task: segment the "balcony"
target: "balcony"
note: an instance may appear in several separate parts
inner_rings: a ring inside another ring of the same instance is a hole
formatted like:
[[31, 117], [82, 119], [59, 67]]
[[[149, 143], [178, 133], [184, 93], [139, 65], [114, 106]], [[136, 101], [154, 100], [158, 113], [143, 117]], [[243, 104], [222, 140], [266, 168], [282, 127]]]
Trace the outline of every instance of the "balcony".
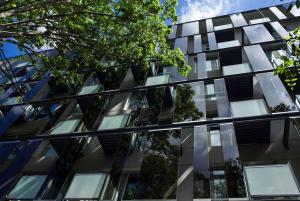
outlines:
[[228, 48], [232, 47], [241, 46], [241, 44], [239, 40], [234, 40], [230, 41], [222, 42], [218, 43], [218, 47], [219, 49]]

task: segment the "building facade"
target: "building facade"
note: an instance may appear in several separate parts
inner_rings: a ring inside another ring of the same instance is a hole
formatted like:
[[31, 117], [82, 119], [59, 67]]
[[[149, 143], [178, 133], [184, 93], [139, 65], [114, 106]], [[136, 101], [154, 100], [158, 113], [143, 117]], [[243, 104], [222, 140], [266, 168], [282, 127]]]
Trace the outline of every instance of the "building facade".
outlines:
[[[141, 201], [158, 200], [198, 201], [205, 200], [289, 200], [300, 199], [300, 122], [299, 118], [300, 82], [293, 91], [286, 84], [283, 77], [274, 76], [274, 68], [281, 63], [281, 56], [293, 54], [293, 48], [285, 43], [284, 37], [300, 24], [300, 10], [294, 6], [289, 12], [287, 4], [175, 25], [169, 37], [170, 48], [180, 48], [192, 69], [186, 78], [176, 73], [176, 68], [153, 63], [147, 71], [134, 66], [120, 66], [109, 63], [103, 59], [103, 63], [111, 66], [106, 71], [98, 72], [87, 69], [85, 73], [85, 81], [83, 85], [69, 86], [58, 85], [50, 72], [46, 72], [38, 81], [36, 74], [41, 65], [34, 67], [31, 63], [15, 58], [8, 60], [3, 58], [1, 65], [6, 74], [1, 76], [0, 113], [0, 195], [2, 200], [55, 200], [59, 201], [92, 200], [137, 200]], [[56, 51], [48, 51], [49, 57]], [[13, 77], [13, 81], [7, 77]]]

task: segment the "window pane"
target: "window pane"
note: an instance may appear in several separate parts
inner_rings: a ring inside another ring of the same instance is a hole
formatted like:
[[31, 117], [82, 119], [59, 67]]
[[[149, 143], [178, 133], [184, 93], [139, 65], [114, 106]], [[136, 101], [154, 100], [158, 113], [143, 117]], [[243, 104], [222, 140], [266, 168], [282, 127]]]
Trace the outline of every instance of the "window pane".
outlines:
[[48, 176], [42, 175], [35, 175], [33, 176], [22, 176], [22, 178], [18, 181], [16, 185], [13, 189], [8, 195], [8, 198], [11, 199], [35, 199], [40, 189], [44, 183], [47, 177]]
[[65, 198], [89, 198], [87, 199], [94, 198], [98, 198], [102, 189], [104, 182], [106, 178], [106, 174], [102, 173], [97, 173], [93, 174], [75, 174], [73, 179], [67, 192]]
[[288, 164], [284, 165], [279, 165], [257, 166], [253, 166], [245, 167], [245, 171], [246, 177], [248, 184], [250, 195], [254, 196], [281, 195], [292, 195], [299, 194], [299, 190], [294, 177]]
[[175, 42], [174, 49], [180, 48], [183, 53], [186, 54], [187, 52], [188, 37], [182, 37], [184, 38], [179, 38], [175, 39]]
[[226, 75], [231, 75], [245, 73], [251, 72], [251, 71], [250, 67], [248, 63], [241, 63], [243, 64], [239, 64], [233, 65], [223, 66], [223, 74]]
[[82, 87], [82, 88], [78, 94], [78, 95], [82, 95], [87, 94], [99, 92], [102, 87], [100, 86], [102, 85], [89, 85], [91, 86], [86, 86]]
[[286, 19], [287, 17], [276, 7], [272, 7], [268, 8], [279, 18], [277, 19]]
[[297, 8], [295, 4], [290, 11], [295, 17], [300, 16], [300, 9]]
[[268, 112], [266, 108], [266, 106], [263, 99], [256, 99], [258, 100], [253, 100], [241, 101], [233, 102], [229, 103], [231, 104], [232, 113], [234, 117], [241, 117], [252, 116], [268, 114]]
[[50, 134], [56, 134], [65, 133], [69, 133], [74, 132], [74, 131], [79, 123], [81, 121], [78, 119], [71, 119], [73, 120], [68, 120], [59, 122], [52, 130]]
[[230, 16], [233, 23], [235, 27], [238, 27], [247, 25], [247, 23], [245, 19], [242, 14], [243, 13], [238, 13], [240, 14], [234, 14]]
[[146, 81], [145, 86], [151, 86], [156, 85], [169, 83], [170, 79], [170, 77], [167, 73], [167, 75], [163, 75], [151, 77], [148, 77]]
[[220, 131], [218, 130], [211, 130], [210, 133], [211, 145], [212, 147], [221, 146], [221, 144]]

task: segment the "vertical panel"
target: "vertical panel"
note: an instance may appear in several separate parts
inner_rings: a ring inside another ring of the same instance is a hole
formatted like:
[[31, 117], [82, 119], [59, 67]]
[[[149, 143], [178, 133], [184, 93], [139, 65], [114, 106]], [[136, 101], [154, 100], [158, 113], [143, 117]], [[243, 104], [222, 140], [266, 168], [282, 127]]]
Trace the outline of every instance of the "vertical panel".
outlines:
[[169, 39], [173, 39], [176, 38], [177, 26], [178, 25], [173, 25], [172, 27], [172, 31], [169, 36]]
[[207, 126], [205, 125], [203, 126], [195, 126], [194, 129], [194, 170], [199, 172], [206, 176], [209, 176], [208, 167], [209, 169], [208, 147], [208, 139]]
[[260, 86], [264, 94], [265, 98], [267, 102], [269, 107], [274, 107], [280, 104], [281, 103], [285, 103], [283, 104], [288, 105], [292, 108], [295, 108], [294, 104], [289, 95], [283, 84], [278, 76], [274, 76], [272, 72], [268, 72], [270, 73], [265, 73], [257, 74], [256, 76]]
[[222, 118], [223, 117], [230, 117], [231, 115], [230, 106], [228, 98], [227, 93], [225, 82], [225, 80], [223, 79], [215, 79], [214, 81], [215, 87], [215, 91], [217, 100], [218, 116]]
[[287, 17], [276, 7], [270, 7], [269, 9], [276, 15], [278, 19], [286, 19]]
[[213, 23], [212, 19], [206, 19], [206, 24], [207, 32], [211, 32], [214, 31]]
[[205, 78], [207, 77], [206, 64], [206, 54], [204, 53], [200, 53], [198, 54], [197, 55], [197, 68], [196, 66], [197, 72], [197, 76], [198, 80], [200, 78]]
[[209, 48], [211, 50], [217, 49], [217, 45], [215, 33], [213, 32], [207, 34], [208, 38]]
[[289, 34], [279, 22], [272, 22], [270, 23], [274, 30], [283, 38], [285, 38]]
[[263, 50], [260, 45], [254, 45], [250, 46], [245, 46], [244, 49], [247, 56], [254, 72], [268, 69], [273, 69], [273, 67], [268, 58]]
[[233, 23], [234, 27], [239, 27], [248, 25], [247, 24], [247, 23], [245, 19], [246, 18], [244, 18], [242, 13], [240, 13], [236, 14], [230, 15], [230, 17]]
[[252, 44], [256, 43], [260, 43], [269, 41], [273, 41], [275, 39], [272, 36], [263, 24], [259, 24], [257, 25], [256, 25], [244, 27], [243, 28], [249, 40]]
[[237, 145], [235, 133], [233, 124], [231, 123], [227, 123], [229, 124], [221, 124], [220, 127], [221, 138], [223, 151], [224, 158], [225, 162], [236, 159], [239, 157], [238, 147]]
[[202, 52], [202, 44], [201, 35], [195, 35], [194, 38], [194, 53], [201, 52]]
[[177, 38], [175, 41], [174, 49], [180, 48], [183, 53], [185, 54], [187, 53], [187, 49], [188, 39], [187, 37], [182, 37], [184, 38]]
[[192, 22], [183, 24], [182, 31], [182, 36], [187, 36], [199, 34], [199, 23], [197, 20], [196, 22]]

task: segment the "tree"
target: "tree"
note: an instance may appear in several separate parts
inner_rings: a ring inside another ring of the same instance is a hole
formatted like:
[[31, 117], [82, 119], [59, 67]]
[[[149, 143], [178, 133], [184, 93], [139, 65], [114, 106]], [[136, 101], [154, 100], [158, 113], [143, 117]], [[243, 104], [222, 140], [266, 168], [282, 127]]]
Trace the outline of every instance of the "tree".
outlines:
[[[177, 0], [124, 0], [120, 1], [112, 0], [1, 0], [0, 5], [0, 43], [7, 42], [16, 44], [20, 49], [29, 54], [34, 54], [43, 64], [45, 70], [51, 70], [54, 76], [67, 83], [76, 83], [82, 79], [82, 70], [86, 68], [105, 71], [111, 62], [118, 64], [123, 64], [129, 66], [133, 64], [139, 68], [147, 68], [150, 62], [155, 61], [159, 61], [166, 65], [176, 66], [181, 74], [186, 76], [190, 68], [184, 61], [183, 53], [178, 49], [174, 50], [170, 50], [166, 39], [173, 29], [167, 26], [167, 22], [172, 24], [176, 22], [177, 18], [176, 12]], [[46, 46], [57, 49], [57, 55], [50, 57], [42, 53], [37, 54], [36, 50], [41, 48]], [[107, 62], [102, 62], [104, 55]], [[31, 58], [31, 62], [36, 61]]]
[[[299, 27], [297, 28], [288, 34], [290, 35], [285, 38], [285, 39], [290, 46], [291, 46], [292, 54], [284, 56], [281, 57], [282, 63], [278, 66], [276, 67], [275, 71], [275, 75], [283, 75], [285, 81], [289, 87], [293, 90], [296, 85], [299, 78], [298, 75], [299, 75], [300, 65], [300, 27]], [[293, 6], [294, 4], [299, 9], [300, 7], [300, 0], [296, 0], [295, 4], [292, 3], [290, 5], [288, 9], [289, 10], [291, 10]]]

